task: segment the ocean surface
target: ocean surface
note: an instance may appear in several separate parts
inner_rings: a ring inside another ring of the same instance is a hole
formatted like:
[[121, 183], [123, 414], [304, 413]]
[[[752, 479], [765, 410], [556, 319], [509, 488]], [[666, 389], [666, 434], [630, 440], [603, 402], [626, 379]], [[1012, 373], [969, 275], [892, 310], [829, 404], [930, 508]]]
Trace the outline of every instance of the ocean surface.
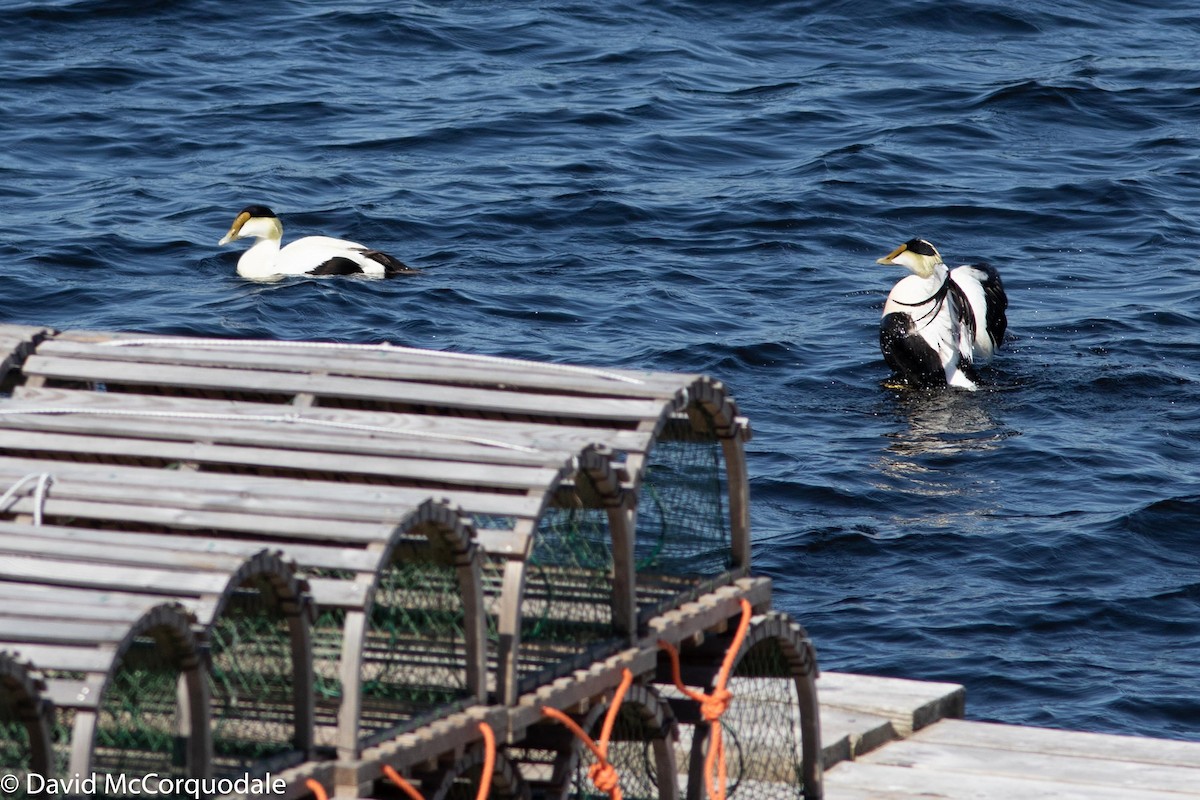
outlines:
[[[365, 2], [176, 0], [4, 0], [0, 15], [0, 322], [179, 334], [377, 342], [599, 365], [710, 372], [730, 384], [756, 432], [750, 449], [757, 570], [776, 579], [776, 603], [808, 627], [824, 668], [965, 683], [973, 719], [1200, 740], [1200, 18], [1192, 2], [916, 0], [777, 2]], [[951, 263], [985, 260], [1001, 269], [1011, 303], [1009, 339], [977, 392], [914, 393], [893, 387], [876, 341], [882, 301], [901, 270], [873, 262], [913, 235], [931, 239]], [[290, 237], [319, 232], [365, 242], [424, 270], [413, 278], [244, 281], [234, 274], [240, 246], [216, 247], [238, 210], [255, 202], [275, 209]]]

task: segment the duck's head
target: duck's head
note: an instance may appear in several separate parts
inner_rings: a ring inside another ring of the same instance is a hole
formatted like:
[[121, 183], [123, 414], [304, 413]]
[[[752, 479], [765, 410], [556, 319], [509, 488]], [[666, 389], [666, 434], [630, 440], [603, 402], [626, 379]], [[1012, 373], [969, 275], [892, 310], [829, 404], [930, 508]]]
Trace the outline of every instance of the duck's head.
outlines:
[[930, 242], [918, 238], [914, 238], [901, 245], [884, 257], [877, 259], [877, 264], [904, 266], [920, 277], [927, 278], [933, 274], [937, 266], [943, 263], [939, 252]]
[[282, 236], [282, 225], [273, 211], [265, 206], [257, 205], [251, 205], [242, 210], [235, 219], [228, 232], [217, 244], [223, 245], [241, 238], [265, 238], [279, 240]]

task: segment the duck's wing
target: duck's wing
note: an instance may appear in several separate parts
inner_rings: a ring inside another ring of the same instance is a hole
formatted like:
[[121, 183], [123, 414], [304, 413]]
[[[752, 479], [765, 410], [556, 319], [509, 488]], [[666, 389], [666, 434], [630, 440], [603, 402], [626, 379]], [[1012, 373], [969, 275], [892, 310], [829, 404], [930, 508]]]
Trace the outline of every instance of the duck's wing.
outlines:
[[288, 274], [306, 274], [320, 276], [364, 274], [373, 277], [388, 277], [393, 275], [418, 272], [388, 254], [368, 248], [356, 242], [321, 236], [311, 236], [296, 240], [285, 247], [279, 253], [278, 262], [281, 272]]
[[999, 273], [993, 266], [981, 264], [959, 266], [950, 272], [951, 279], [961, 292], [971, 313], [975, 349], [983, 360], [989, 359], [995, 350], [1002, 344], [1007, 327], [1006, 311], [1008, 302]]

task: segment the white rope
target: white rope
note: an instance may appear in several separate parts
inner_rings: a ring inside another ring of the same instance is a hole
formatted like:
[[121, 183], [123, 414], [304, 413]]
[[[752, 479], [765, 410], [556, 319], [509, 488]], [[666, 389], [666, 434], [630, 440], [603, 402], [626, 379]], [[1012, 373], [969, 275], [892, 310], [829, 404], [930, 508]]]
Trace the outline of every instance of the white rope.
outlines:
[[126, 409], [103, 409], [79, 407], [52, 407], [10, 408], [0, 409], [0, 416], [83, 414], [101, 416], [199, 420], [206, 421], [245, 421], [309, 425], [313, 426], [393, 435], [399, 437], [413, 437], [454, 441], [533, 454], [541, 451], [535, 448], [482, 437], [425, 431], [407, 430], [306, 417], [299, 414], [253, 415], [222, 414], [209, 412], [162, 411]]
[[530, 361], [504, 357], [446, 351], [436, 351], [393, 345], [386, 342], [379, 344], [345, 344], [325, 342], [254, 340], [144, 338], [108, 340], [98, 343], [104, 346], [122, 346], [126, 347], [164, 345], [204, 348], [278, 348], [347, 349], [421, 355], [432, 355], [444, 358], [538, 369], [567, 373], [582, 374], [630, 384], [644, 385], [644, 380], [597, 368]]
[[17, 480], [0, 498], [0, 507], [7, 511], [11, 501], [14, 501], [17, 493], [26, 484], [33, 479], [37, 480], [33, 496], [34, 507], [33, 514], [33, 523], [36, 527], [42, 525], [45, 502], [48, 489], [53, 482], [53, 476], [49, 473], [30, 473]]

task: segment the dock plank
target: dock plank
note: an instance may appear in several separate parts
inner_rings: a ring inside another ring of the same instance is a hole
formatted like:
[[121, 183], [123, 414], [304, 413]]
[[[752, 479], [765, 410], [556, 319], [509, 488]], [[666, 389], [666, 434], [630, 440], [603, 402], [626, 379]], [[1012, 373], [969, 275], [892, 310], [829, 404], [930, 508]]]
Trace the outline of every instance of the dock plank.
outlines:
[[911, 680], [845, 673], [826, 672], [818, 680], [819, 697], [823, 705], [890, 719], [898, 735], [903, 737], [931, 723], [947, 717], [962, 717], [964, 710], [966, 689], [956, 684]]
[[[1128, 792], [1149, 790], [1175, 793], [1200, 792], [1200, 743], [1192, 748], [1186, 764], [1158, 762], [1149, 769], [1146, 762], [1127, 758], [1123, 753], [1109, 751], [1093, 752], [1089, 749], [1097, 743], [1086, 734], [1075, 732], [1057, 732], [1051, 737], [1040, 735], [1042, 742], [1051, 739], [1064, 743], [1076, 738], [1071, 755], [1061, 752], [1038, 752], [1030, 747], [1014, 750], [1009, 745], [1014, 734], [1028, 730], [1014, 726], [1015, 730], [1002, 731], [1002, 725], [972, 731], [970, 744], [926, 740], [918, 733], [912, 738], [890, 744], [864, 757], [865, 763], [964, 776], [981, 776], [1050, 781], [1075, 786], [1119, 787]], [[943, 739], [964, 733], [978, 723], [964, 723], [953, 728]], [[989, 741], [998, 734], [1007, 741], [997, 746]]]
[[854, 761], [840, 764], [825, 773], [825, 795], [828, 800], [856, 800], [868, 798], [875, 800], [911, 800], [937, 798], [944, 800], [1079, 800], [1183, 800], [1199, 796], [1194, 790], [1186, 793], [1092, 783], [1080, 784], [1045, 778], [935, 771], [914, 766], [896, 766]]
[[1106, 734], [947, 719], [916, 734], [913, 739], [920, 742], [960, 746], [978, 746], [1024, 753], [1050, 754], [1093, 759], [1117, 759], [1149, 765], [1190, 765], [1200, 770], [1200, 741], [1166, 740], [1123, 735]]

